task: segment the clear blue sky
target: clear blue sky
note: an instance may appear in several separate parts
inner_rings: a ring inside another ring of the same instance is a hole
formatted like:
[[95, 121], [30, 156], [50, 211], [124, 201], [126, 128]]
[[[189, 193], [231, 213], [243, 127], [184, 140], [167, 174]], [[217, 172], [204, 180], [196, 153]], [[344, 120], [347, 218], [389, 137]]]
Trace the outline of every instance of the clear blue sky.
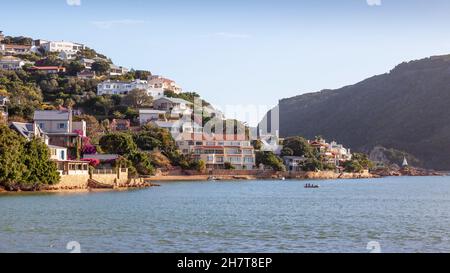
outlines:
[[327, 88], [335, 88], [354, 83], [367, 77], [385, 72], [402, 61], [426, 57], [432, 55], [450, 53], [450, 0], [381, 0], [381, 5], [369, 5], [366, 0], [271, 0], [225, 0], [221, 1], [181, 0], [160, 0], [156, 1], [128, 0], [119, 1], [83, 0], [77, 6], [77, 0], [58, 0], [34, 1], [16, 0], [2, 2], [0, 27], [7, 35], [25, 35], [38, 38], [81, 42], [111, 57], [116, 64], [137, 69], [147, 69], [174, 79], [188, 91], [196, 91], [215, 104], [242, 104], [275, 105], [279, 99]]

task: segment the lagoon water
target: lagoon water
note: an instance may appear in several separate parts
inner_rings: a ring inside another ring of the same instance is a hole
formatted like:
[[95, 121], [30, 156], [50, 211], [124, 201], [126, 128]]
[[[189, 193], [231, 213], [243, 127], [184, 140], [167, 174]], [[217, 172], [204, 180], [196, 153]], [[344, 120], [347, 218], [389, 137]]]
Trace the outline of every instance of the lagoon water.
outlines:
[[450, 177], [405, 177], [363, 180], [317, 181], [321, 189], [303, 189], [304, 181], [201, 182], [180, 182], [162, 183], [160, 187], [132, 191], [65, 194], [0, 194], [0, 252], [70, 252], [66, 248], [68, 242], [74, 241], [79, 242], [82, 252], [335, 252], [367, 252], [368, 243], [374, 241], [380, 245], [382, 252], [450, 252]]

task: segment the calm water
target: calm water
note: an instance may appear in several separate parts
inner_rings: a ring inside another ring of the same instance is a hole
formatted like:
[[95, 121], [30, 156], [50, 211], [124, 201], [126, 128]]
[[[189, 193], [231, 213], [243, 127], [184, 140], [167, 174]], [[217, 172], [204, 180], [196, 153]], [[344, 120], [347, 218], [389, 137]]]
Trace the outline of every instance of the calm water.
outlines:
[[82, 252], [365, 252], [369, 241], [378, 241], [383, 252], [450, 252], [450, 177], [428, 177], [424, 178], [390, 178], [374, 180], [332, 181], [320, 181], [321, 189], [303, 189], [303, 181], [215, 182], [196, 182], [164, 183], [159, 187], [136, 191], [81, 194], [52, 194], [0, 195], [0, 252], [66, 252], [67, 242], [76, 241], [80, 243]]

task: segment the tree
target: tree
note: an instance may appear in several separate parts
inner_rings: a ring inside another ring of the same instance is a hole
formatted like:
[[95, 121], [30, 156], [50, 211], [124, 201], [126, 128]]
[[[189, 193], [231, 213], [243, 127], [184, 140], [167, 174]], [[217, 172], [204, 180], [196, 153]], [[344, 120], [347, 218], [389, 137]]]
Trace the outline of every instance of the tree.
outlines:
[[147, 107], [152, 105], [153, 99], [151, 96], [149, 96], [146, 90], [136, 89], [135, 89], [131, 91], [122, 99], [122, 103], [125, 105], [136, 108], [143, 107]]
[[94, 62], [91, 67], [91, 70], [95, 72], [99, 75], [105, 75], [110, 69], [110, 64], [107, 62], [103, 60], [99, 60], [99, 61]]
[[146, 80], [153, 74], [149, 71], [139, 70], [135, 70], [137, 71], [134, 71], [134, 78], [136, 79], [145, 80]]
[[23, 139], [18, 136], [15, 132], [11, 130], [5, 125], [0, 125], [0, 186], [3, 186], [10, 190], [14, 188], [15, 184], [21, 181], [26, 168], [22, 158], [23, 154]]
[[151, 163], [150, 159], [147, 154], [146, 154], [142, 152], [134, 152], [128, 156], [128, 158], [133, 164], [139, 174], [144, 175], [150, 175], [154, 174], [155, 170]]
[[[314, 152], [313, 149], [306, 139], [302, 137], [289, 137], [291, 138], [286, 138], [284, 141], [284, 146], [285, 152], [292, 151], [294, 157], [295, 156], [304, 156], [310, 158], [314, 156]], [[289, 149], [291, 150], [286, 150]]]
[[324, 169], [324, 167], [322, 161], [314, 157], [309, 158], [303, 162], [301, 168], [302, 166], [303, 171], [307, 171], [316, 172]]
[[24, 148], [24, 162], [25, 166], [27, 166], [26, 170], [23, 174], [23, 184], [25, 184], [33, 190], [39, 189], [40, 185], [52, 185], [58, 183], [60, 179], [59, 172], [58, 174], [56, 163], [50, 160], [50, 153], [48, 148], [46, 144], [39, 139], [33, 139], [30, 141], [25, 143]]
[[113, 100], [108, 96], [100, 96], [102, 97], [98, 97], [97, 102], [94, 104], [98, 107], [102, 108], [105, 116], [109, 116], [108, 115], [114, 104]]
[[256, 165], [258, 165], [262, 164], [265, 166], [271, 167], [273, 170], [278, 171], [284, 171], [286, 170], [282, 160], [272, 152], [268, 151], [260, 151], [256, 152]]
[[354, 172], [359, 173], [369, 169], [373, 168], [374, 164], [369, 160], [367, 155], [365, 154], [360, 153], [356, 153], [352, 155], [352, 160], [344, 162], [344, 168], [346, 172]]
[[133, 140], [132, 135], [125, 133], [111, 133], [106, 135], [105, 135], [100, 139], [99, 143], [102, 150], [106, 153], [122, 155], [129, 155], [137, 152], [137, 147]]
[[262, 146], [262, 141], [258, 139], [259, 140], [256, 140], [252, 141], [252, 144], [255, 150], [261, 150], [263, 145]]
[[229, 162], [225, 162], [224, 164], [224, 168], [227, 170], [233, 170], [236, 168]]
[[67, 74], [71, 76], [77, 76], [77, 72], [78, 73], [84, 70], [85, 68], [83, 64], [77, 61], [73, 61], [69, 63], [66, 68], [67, 68]]
[[34, 139], [27, 142], [13, 131], [4, 125], [0, 125], [0, 185], [9, 190], [34, 190], [38, 189], [43, 185], [49, 185], [59, 183], [59, 173], [58, 175], [56, 164], [50, 160], [50, 155], [47, 147], [40, 139]]
[[281, 150], [281, 155], [282, 157], [287, 156], [292, 156], [294, 155], [294, 151], [291, 148], [287, 147], [283, 147], [282, 152]]

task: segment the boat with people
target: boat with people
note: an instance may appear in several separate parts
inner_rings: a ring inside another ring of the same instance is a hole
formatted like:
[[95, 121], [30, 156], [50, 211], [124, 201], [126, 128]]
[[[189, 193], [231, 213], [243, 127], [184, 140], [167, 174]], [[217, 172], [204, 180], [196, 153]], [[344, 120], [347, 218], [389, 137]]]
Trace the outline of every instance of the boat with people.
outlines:
[[316, 189], [321, 187], [319, 185], [309, 184], [309, 183], [305, 185], [304, 188], [311, 189]]

